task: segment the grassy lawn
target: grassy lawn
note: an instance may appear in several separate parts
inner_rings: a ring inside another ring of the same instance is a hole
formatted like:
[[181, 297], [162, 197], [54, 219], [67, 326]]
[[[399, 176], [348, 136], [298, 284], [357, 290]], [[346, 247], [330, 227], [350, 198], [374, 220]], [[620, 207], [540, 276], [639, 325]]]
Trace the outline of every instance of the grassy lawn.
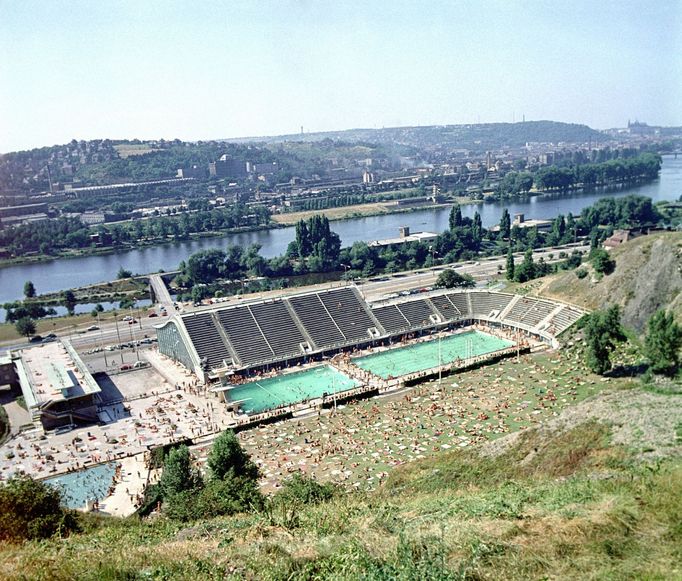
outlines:
[[598, 393], [607, 385], [612, 389], [630, 387], [632, 383], [629, 379], [605, 380], [588, 372], [577, 355], [568, 350], [524, 356], [517, 362], [515, 358], [493, 365], [444, 378], [441, 386], [435, 379], [399, 395], [360, 401], [342, 407], [331, 415], [279, 423], [240, 433], [243, 445], [261, 463], [267, 487], [274, 488], [293, 472], [301, 470], [317, 479], [342, 483], [349, 488], [374, 489], [392, 468], [458, 448], [465, 448], [498, 438], [509, 433], [530, 428], [559, 414], [562, 410]]

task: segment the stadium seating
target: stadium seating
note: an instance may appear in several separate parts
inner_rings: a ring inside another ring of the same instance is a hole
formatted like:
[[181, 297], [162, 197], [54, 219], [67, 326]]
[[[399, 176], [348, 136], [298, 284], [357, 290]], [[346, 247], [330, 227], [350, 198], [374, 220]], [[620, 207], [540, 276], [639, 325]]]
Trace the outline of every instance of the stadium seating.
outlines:
[[415, 300], [407, 301], [396, 305], [404, 316], [407, 318], [411, 326], [416, 328], [427, 326], [433, 324], [429, 317], [434, 314], [434, 312], [427, 302], [423, 299], [417, 299]]
[[371, 309], [374, 315], [387, 333], [394, 333], [408, 329], [411, 326], [409, 322], [395, 305], [388, 305]]
[[470, 294], [473, 312], [477, 315], [489, 317], [494, 312], [496, 317], [500, 314], [513, 298], [513, 295], [507, 294], [488, 292], [471, 292]]
[[364, 305], [360, 301], [355, 291], [351, 288], [343, 288], [327, 292], [323, 292], [318, 295], [325, 307], [327, 311], [332, 317], [347, 340], [354, 340], [356, 341], [369, 338], [368, 328], [374, 328], [377, 326], [367, 312]]
[[553, 326], [553, 332], [558, 335], [570, 326], [583, 316], [581, 312], [566, 305], [565, 307], [555, 314], [550, 321], [550, 325]]
[[274, 355], [273, 351], [268, 344], [248, 307], [240, 306], [219, 311], [218, 316], [237, 356], [242, 364], [254, 364], [272, 359]]
[[507, 315], [505, 319], [523, 324], [531, 327], [536, 326], [544, 319], [556, 308], [556, 304], [545, 300], [528, 298], [523, 298], [515, 304]]
[[436, 308], [444, 320], [458, 320], [461, 316], [460, 311], [456, 308], [446, 295], [439, 295], [430, 297], [431, 302]]
[[308, 334], [315, 344], [315, 347], [319, 349], [339, 344], [345, 343], [345, 338], [327, 312], [317, 294], [311, 294], [294, 297], [287, 299], [290, 304], [293, 308], [297, 316], [304, 326]]
[[471, 315], [469, 307], [468, 298], [468, 293], [448, 293], [448, 298], [451, 302], [459, 311], [462, 317], [467, 317]]
[[274, 302], [253, 304], [248, 307], [256, 320], [262, 332], [276, 356], [281, 357], [292, 356], [301, 354], [301, 344], [306, 342], [285, 304], [280, 301]]
[[206, 358], [209, 368], [215, 368], [221, 366], [225, 360], [229, 365], [232, 359], [227, 348], [214, 323], [210, 313], [197, 313], [183, 316], [182, 319], [189, 336], [195, 347], [198, 355], [201, 359]]

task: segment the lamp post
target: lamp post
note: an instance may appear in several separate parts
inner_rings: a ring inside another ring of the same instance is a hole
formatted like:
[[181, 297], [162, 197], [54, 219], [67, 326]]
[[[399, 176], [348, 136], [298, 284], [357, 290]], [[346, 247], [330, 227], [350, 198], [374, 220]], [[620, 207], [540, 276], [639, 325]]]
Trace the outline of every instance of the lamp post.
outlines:
[[344, 277], [345, 283], [347, 286], [348, 282], [346, 275], [350, 268], [350, 266], [345, 264], [340, 264], [344, 269]]

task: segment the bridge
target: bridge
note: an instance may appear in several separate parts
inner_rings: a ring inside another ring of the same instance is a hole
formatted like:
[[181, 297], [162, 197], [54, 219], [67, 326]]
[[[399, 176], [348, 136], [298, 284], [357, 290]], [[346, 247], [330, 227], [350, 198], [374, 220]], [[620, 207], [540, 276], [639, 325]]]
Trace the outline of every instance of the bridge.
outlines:
[[159, 274], [149, 275], [150, 288], [152, 297], [156, 304], [164, 305], [172, 309], [173, 305], [173, 300], [163, 279]]

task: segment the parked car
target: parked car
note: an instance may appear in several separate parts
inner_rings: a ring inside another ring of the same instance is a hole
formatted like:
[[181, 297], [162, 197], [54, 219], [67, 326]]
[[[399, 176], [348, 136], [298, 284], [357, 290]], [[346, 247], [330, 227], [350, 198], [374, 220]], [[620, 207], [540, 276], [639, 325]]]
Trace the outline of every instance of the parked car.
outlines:
[[125, 370], [129, 370], [133, 369], [133, 366], [130, 364], [124, 364], [119, 368], [123, 371]]
[[156, 312], [152, 312], [151, 314], [150, 312], [148, 316], [151, 318], [156, 317], [158, 316]]

